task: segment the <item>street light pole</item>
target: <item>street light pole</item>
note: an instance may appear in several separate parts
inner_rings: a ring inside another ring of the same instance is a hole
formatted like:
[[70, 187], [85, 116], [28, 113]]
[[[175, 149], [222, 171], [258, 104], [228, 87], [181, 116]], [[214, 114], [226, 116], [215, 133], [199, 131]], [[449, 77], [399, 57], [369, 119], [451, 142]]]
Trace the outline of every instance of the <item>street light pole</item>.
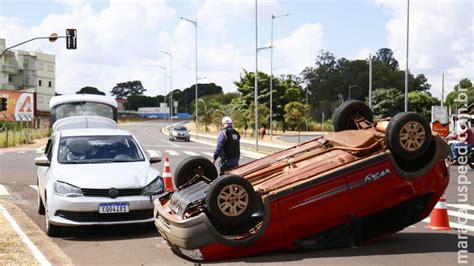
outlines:
[[279, 15], [281, 16], [276, 16], [272, 14], [271, 27], [271, 65], [270, 84], [270, 138], [272, 141], [273, 133], [273, 99], [272, 95], [273, 85], [273, 47], [274, 49], [273, 40], [273, 25], [274, 19], [286, 16], [289, 16], [289, 14]]
[[166, 71], [166, 67], [164, 66], [159, 65], [159, 67], [163, 69], [164, 71], [164, 103], [166, 103], [166, 78], [167, 74]]
[[373, 55], [369, 54], [369, 108], [372, 108], [372, 56]]
[[407, 34], [406, 43], [406, 61], [405, 80], [405, 94], [404, 111], [407, 112], [408, 110], [408, 74], [409, 68], [408, 70], [409, 51], [409, 10], [410, 2], [411, 1], [407, 0], [407, 27], [406, 36]]
[[442, 84], [441, 99], [441, 106], [445, 105], [443, 104], [444, 100], [444, 73], [442, 73]]
[[352, 85], [348, 87], [348, 100], [352, 99], [351, 98], [351, 89], [354, 87], [356, 87], [356, 85]]
[[198, 110], [198, 54], [197, 35], [197, 19], [195, 20], [188, 19], [183, 17], [180, 17], [181, 19], [189, 22], [195, 26], [195, 115], [196, 131], [196, 135], [197, 139], [199, 135], [199, 129]]
[[254, 128], [255, 140], [256, 151], [258, 152], [258, 101], [257, 97], [258, 85], [258, 9], [257, 0], [255, 0], [255, 64], [254, 93], [255, 115], [255, 124]]
[[170, 58], [170, 87], [171, 85], [170, 92], [170, 122], [172, 125], [172, 120], [173, 112], [172, 107], [173, 109], [173, 86], [172, 69], [172, 54], [168, 52], [164, 51], [160, 51], [160, 52], [169, 56]]

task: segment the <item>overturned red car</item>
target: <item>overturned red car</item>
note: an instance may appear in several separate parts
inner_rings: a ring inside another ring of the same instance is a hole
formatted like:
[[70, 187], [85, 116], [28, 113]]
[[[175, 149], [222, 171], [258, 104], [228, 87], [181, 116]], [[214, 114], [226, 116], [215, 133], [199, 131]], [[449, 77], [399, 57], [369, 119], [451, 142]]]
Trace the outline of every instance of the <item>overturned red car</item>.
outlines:
[[182, 161], [175, 171], [174, 181], [177, 191], [163, 195], [155, 200], [155, 225], [175, 253], [188, 259], [196, 261], [222, 260], [279, 250], [307, 250], [356, 245], [399, 231], [427, 217], [448, 185], [449, 175], [444, 159], [448, 156], [449, 148], [441, 138], [431, 132], [428, 122], [421, 115], [411, 112], [401, 113], [392, 118], [373, 122], [371, 110], [361, 101], [346, 101], [336, 110], [333, 119], [335, 132], [237, 167], [219, 177], [213, 164], [204, 157], [190, 157]]

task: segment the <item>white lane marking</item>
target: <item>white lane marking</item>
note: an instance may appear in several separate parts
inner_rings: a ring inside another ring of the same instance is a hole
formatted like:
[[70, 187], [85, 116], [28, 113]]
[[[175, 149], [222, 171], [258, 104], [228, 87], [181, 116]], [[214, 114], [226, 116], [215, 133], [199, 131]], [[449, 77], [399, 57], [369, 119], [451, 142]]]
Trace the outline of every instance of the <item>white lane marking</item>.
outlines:
[[180, 154], [178, 152], [171, 150], [165, 150], [166, 153], [171, 156], [179, 156]]
[[[463, 229], [469, 231], [474, 232], [474, 226], [470, 226], [465, 224], [460, 224], [449, 221], [449, 224], [451, 228], [459, 229]], [[421, 221], [428, 223], [430, 222], [430, 217], [428, 217]]]
[[3, 185], [0, 185], [0, 196], [4, 195], [8, 195], [10, 194], [7, 190]]
[[182, 152], [190, 156], [198, 156], [198, 153], [193, 152], [189, 151], [184, 151]]
[[37, 191], [38, 191], [38, 186], [36, 185], [30, 185], [31, 188]]
[[215, 155], [213, 153], [207, 152], [201, 152], [204, 154], [208, 156], [212, 157]]
[[23, 154], [27, 152], [25, 151], [18, 151], [19, 154]]
[[447, 206], [450, 207], [460, 209], [470, 210], [474, 211], [474, 206], [472, 206], [468, 204], [449, 204], [448, 202]]
[[22, 230], [7, 210], [0, 203], [0, 210], [12, 227], [17, 233], [20, 238], [25, 245], [29, 248], [33, 255], [40, 265], [52, 265], [32, 242]]
[[148, 153], [150, 157], [154, 157], [162, 155], [161, 154], [161, 152], [153, 150], [146, 150]]
[[168, 145], [142, 145], [142, 147], [159, 148], [168, 147], [170, 146]]
[[251, 154], [249, 153], [241, 152], [241, 155], [247, 157], [254, 159], [258, 159], [264, 157], [264, 155]]
[[474, 220], [474, 216], [473, 214], [463, 213], [461, 212], [448, 210], [448, 215], [451, 216], [460, 217], [465, 219]]
[[161, 139], [159, 140], [167, 144], [171, 145], [175, 147], [180, 147], [180, 146], [176, 144], [169, 141], [163, 140]]

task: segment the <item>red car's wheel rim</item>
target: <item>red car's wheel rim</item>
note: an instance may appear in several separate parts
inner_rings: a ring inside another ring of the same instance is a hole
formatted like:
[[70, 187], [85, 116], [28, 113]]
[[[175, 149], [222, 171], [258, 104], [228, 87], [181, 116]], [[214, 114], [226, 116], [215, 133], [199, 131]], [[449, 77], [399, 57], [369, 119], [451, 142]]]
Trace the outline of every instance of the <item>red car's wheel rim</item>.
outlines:
[[217, 199], [218, 201], [218, 207], [222, 214], [231, 217], [237, 216], [242, 214], [246, 209], [248, 205], [249, 201], [249, 196], [247, 192], [241, 185], [236, 184], [232, 184], [224, 187], [219, 194]]

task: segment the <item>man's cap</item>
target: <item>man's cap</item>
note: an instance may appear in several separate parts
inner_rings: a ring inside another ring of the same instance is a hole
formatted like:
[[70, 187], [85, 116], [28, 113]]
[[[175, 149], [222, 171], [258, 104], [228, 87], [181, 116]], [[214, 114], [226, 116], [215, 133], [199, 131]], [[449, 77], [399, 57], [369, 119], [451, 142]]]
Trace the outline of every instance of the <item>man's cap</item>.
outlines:
[[223, 116], [222, 123], [223, 124], [232, 124], [232, 119], [230, 117], [226, 116], [224, 118]]

